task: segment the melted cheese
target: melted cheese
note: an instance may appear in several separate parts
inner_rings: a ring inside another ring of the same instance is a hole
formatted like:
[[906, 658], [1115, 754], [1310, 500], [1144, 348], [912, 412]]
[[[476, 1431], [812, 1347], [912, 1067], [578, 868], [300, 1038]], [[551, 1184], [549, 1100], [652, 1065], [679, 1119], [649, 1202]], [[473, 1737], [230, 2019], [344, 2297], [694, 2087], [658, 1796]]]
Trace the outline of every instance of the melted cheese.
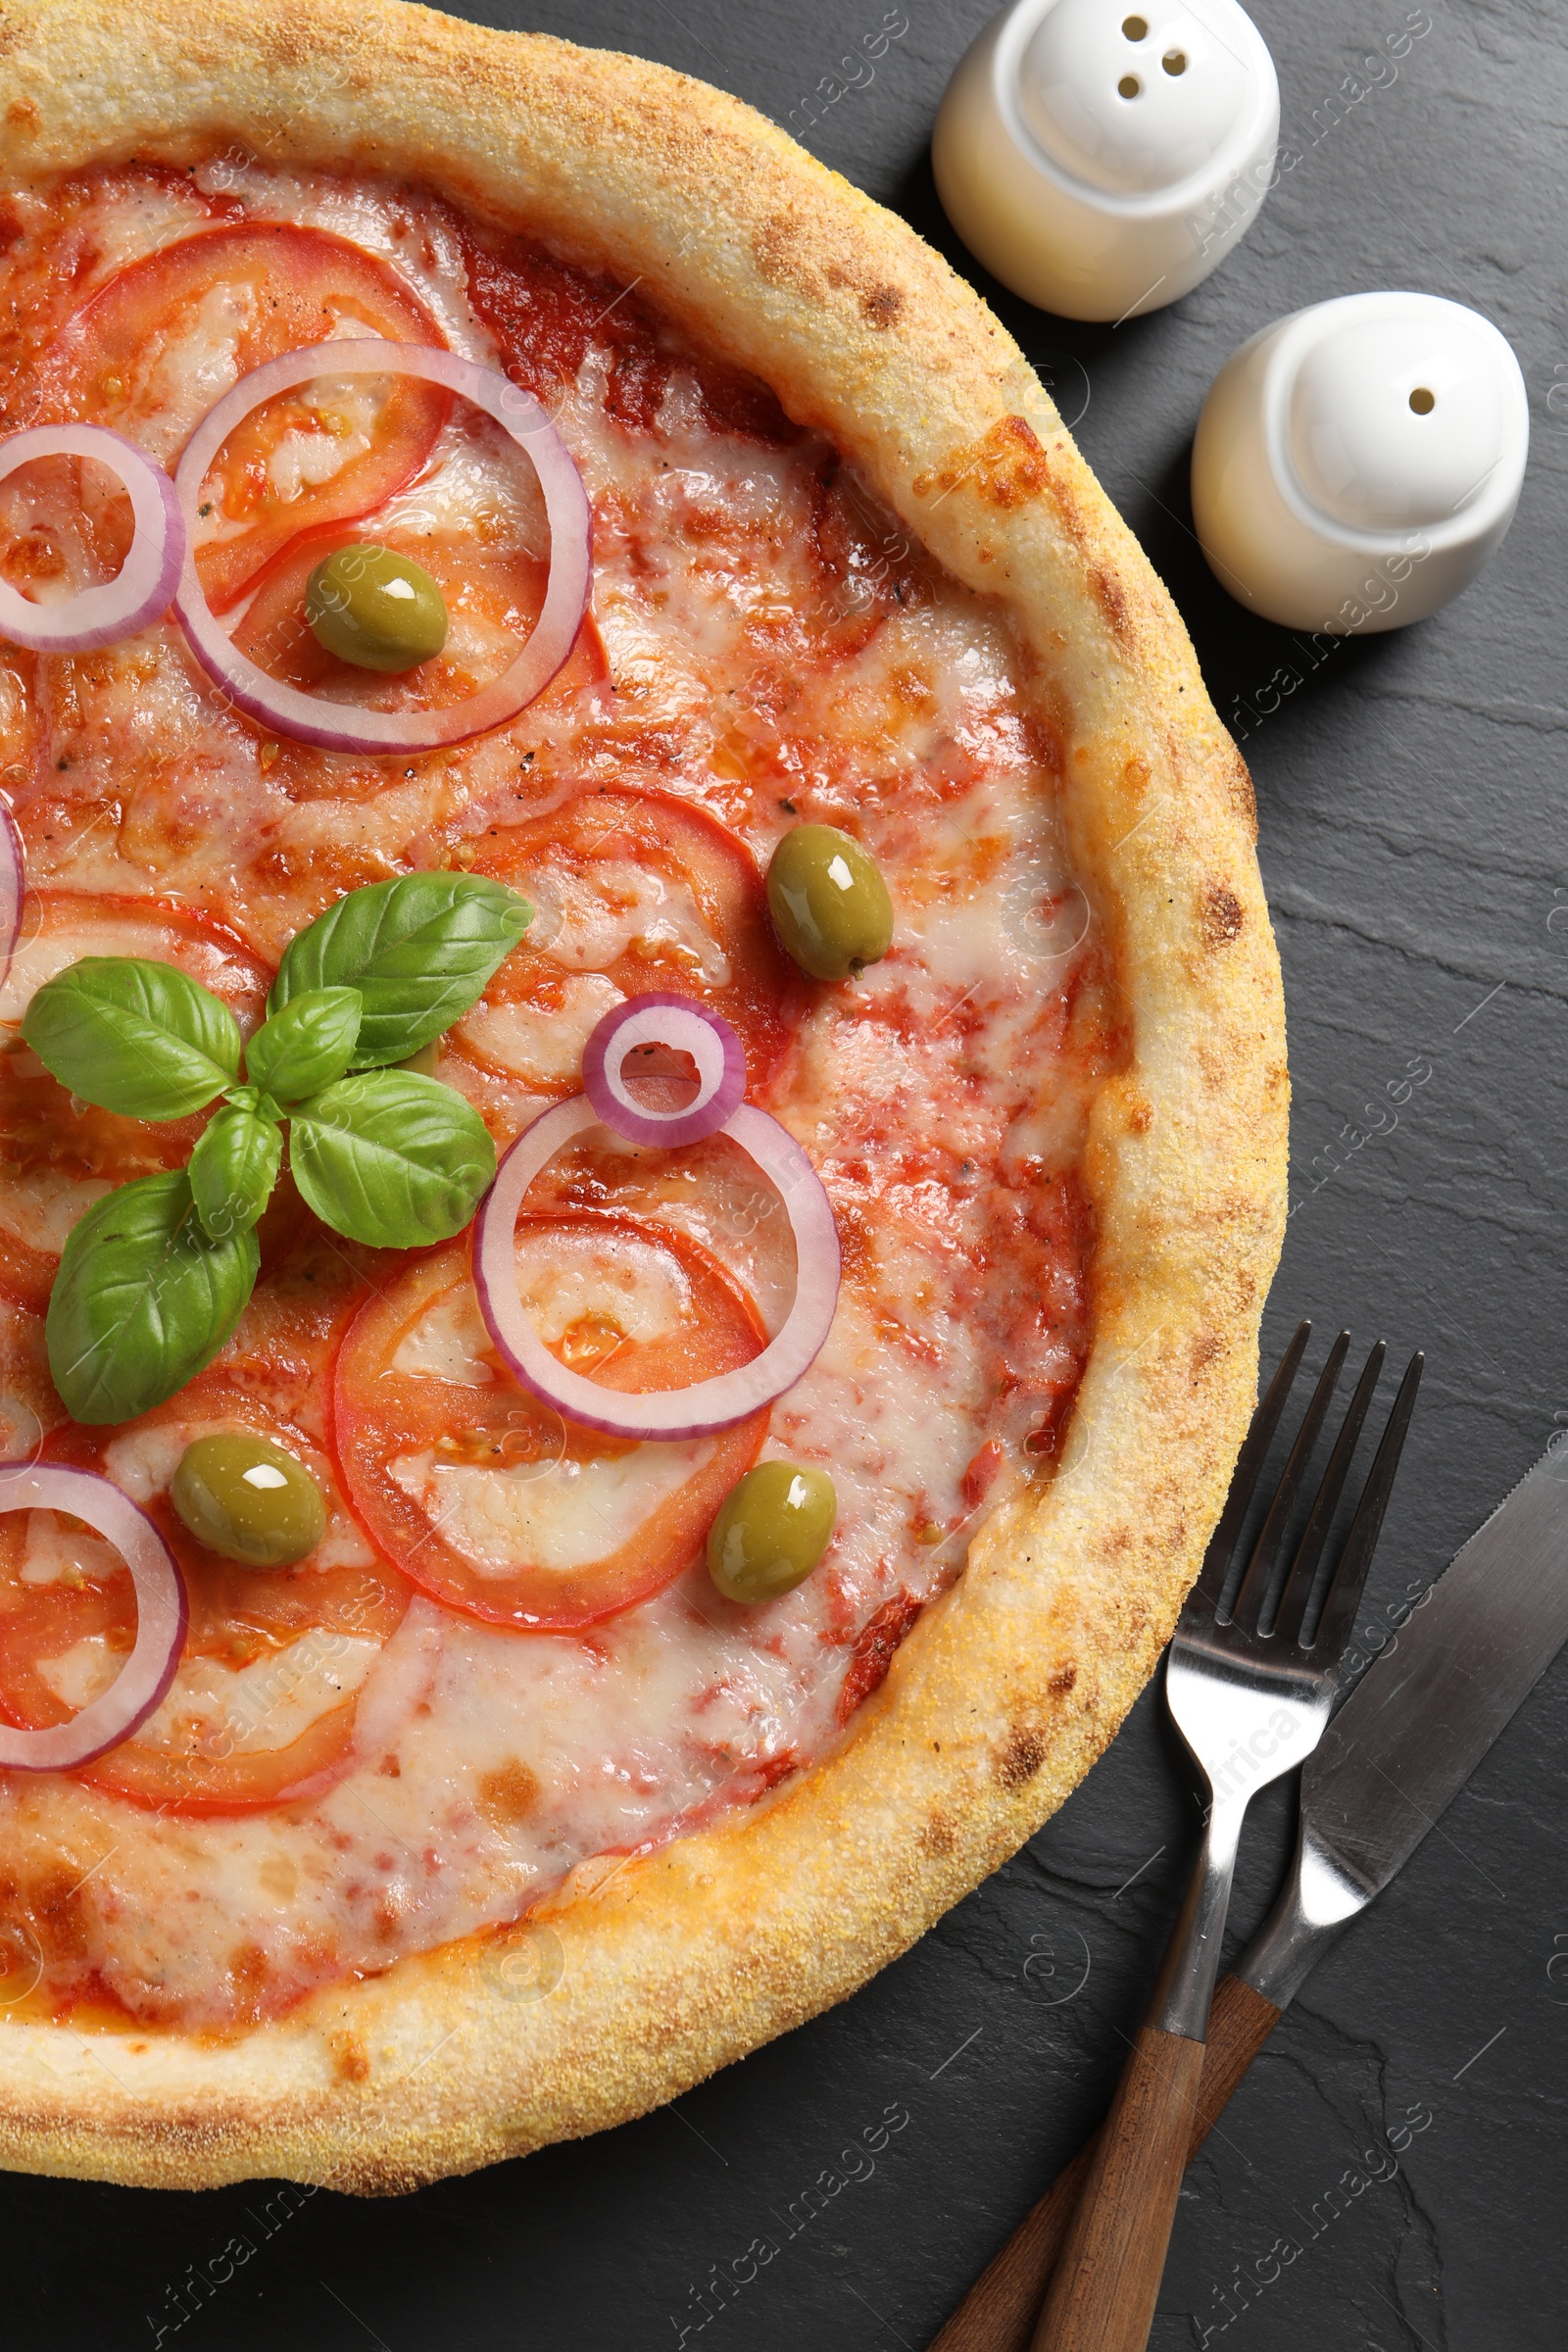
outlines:
[[94, 1203], [114, 1188], [107, 1180], [74, 1177], [52, 1169], [17, 1171], [5, 1170], [3, 1198], [0, 1201], [0, 1224], [30, 1249], [57, 1255], [63, 1249], [72, 1229]]
[[[28, 1511], [21, 1576], [24, 1583], [44, 1585], [64, 1582], [71, 1586], [103, 1581], [114, 1574], [120, 1565], [119, 1554], [103, 1540], [77, 1523], [67, 1524], [54, 1510], [38, 1509]], [[71, 1702], [74, 1707], [86, 1702], [78, 1700]]]
[[654, 957], [670, 949], [690, 966], [694, 977], [715, 987], [725, 987], [731, 976], [727, 958], [700, 917], [690, 889], [627, 860], [598, 860], [590, 887], [557, 886], [559, 924], [545, 949], [551, 959], [574, 971], [601, 971], [630, 950]]
[[600, 972], [573, 973], [563, 985], [559, 1009], [546, 1013], [524, 1005], [480, 1004], [457, 1025], [460, 1040], [488, 1061], [531, 1085], [545, 1086], [571, 1081], [580, 1072], [583, 1049], [598, 1022], [624, 1000], [620, 991]]
[[[488, 829], [543, 812], [586, 777], [679, 794], [732, 825], [760, 864], [798, 819], [850, 823], [877, 857], [897, 908], [894, 952], [849, 987], [817, 990], [762, 1100], [808, 1151], [831, 1192], [846, 1249], [846, 1281], [831, 1337], [809, 1373], [775, 1406], [763, 1454], [825, 1465], [839, 1495], [831, 1559], [793, 1594], [752, 1611], [721, 1602], [699, 1562], [662, 1593], [580, 1637], [512, 1633], [416, 1599], [387, 1642], [309, 1636], [237, 1668], [186, 1660], [153, 1736], [278, 1742], [356, 1694], [354, 1766], [321, 1795], [271, 1814], [162, 1819], [67, 1779], [0, 1787], [0, 1853], [20, 1880], [77, 1850], [107, 1857], [73, 1895], [72, 1939], [48, 1955], [59, 1987], [85, 1971], [140, 2017], [215, 2026], [515, 1915], [594, 1856], [649, 1847], [756, 1795], [833, 1745], [857, 1637], [893, 1596], [933, 1597], [960, 1571], [967, 1532], [1001, 1488], [1035, 1472], [1027, 1442], [1074, 1386], [1087, 1343], [1082, 1232], [1069, 1205], [1090, 1102], [1118, 1049], [1099, 939], [1065, 852], [1051, 752], [1023, 710], [1018, 654], [1000, 614], [939, 574], [818, 439], [766, 443], [713, 425], [694, 364], [671, 363], [651, 431], [619, 421], [610, 349], [595, 342], [552, 404], [595, 504], [595, 606], [614, 693], [551, 699], [471, 747], [400, 765], [271, 746], [222, 713], [171, 624], [90, 660], [51, 657], [0, 673], [0, 718], [35, 879], [136, 899], [179, 889], [270, 956], [339, 889], [440, 858]], [[557, 976], [556, 1012], [481, 1004], [458, 1033], [495, 1077], [483, 1107], [504, 1136], [572, 1082], [589, 1029], [620, 998], [606, 969], [641, 946], [722, 986], [728, 964], [689, 892], [629, 860], [579, 874], [545, 858], [525, 887], [538, 911], [528, 946]], [[391, 1472], [483, 1570], [525, 1541], [543, 1565], [565, 1569], [622, 1540], [701, 1455], [701, 1442], [488, 1470], [411, 1446]], [[92, 219], [96, 273], [199, 225], [205, 192], [354, 238], [411, 276], [459, 351], [496, 359], [467, 302], [461, 245], [446, 212], [410, 194], [216, 162], [149, 210], [106, 187]], [[597, 1168], [606, 1202], [685, 1231], [721, 1258], [777, 1331], [794, 1290], [794, 1244], [776, 1194], [722, 1136], [679, 1158], [607, 1146]], [[547, 543], [529, 469], [459, 407], [419, 479], [375, 519], [540, 555]], [[662, 1252], [616, 1280], [528, 1247], [521, 1287], [547, 1339], [597, 1316], [648, 1334], [680, 1309]], [[178, 351], [156, 350], [147, 445], [163, 456], [232, 378], [235, 324], [215, 302]], [[460, 1298], [405, 1334], [395, 1367], [451, 1384], [454, 1420], [500, 1376], [471, 1301]], [[357, 445], [363, 390], [346, 387], [345, 436], [290, 434], [272, 455], [283, 496]], [[171, 1438], [115, 1448], [113, 1474], [138, 1497], [168, 1482]], [[89, 1694], [109, 1661], [82, 1641], [49, 1662], [57, 1694]], [[91, 1574], [93, 1562], [43, 1530], [28, 1549], [29, 1575]], [[56, 233], [44, 203], [24, 200], [15, 272]], [[67, 1192], [7, 1213], [54, 1234], [78, 1206]], [[24, 954], [0, 1008], [11, 1021], [40, 976]], [[5, 1411], [24, 1430], [30, 1391], [10, 1382]], [[449, 1055], [443, 1073], [475, 1092], [473, 1064]], [[347, 1526], [339, 1557], [371, 1557]]]
[[647, 1445], [624, 1456], [599, 1456], [587, 1462], [551, 1457], [505, 1470], [437, 1463], [432, 1449], [393, 1457], [389, 1472], [396, 1485], [420, 1506], [447, 1542], [483, 1575], [510, 1576], [519, 1557], [552, 1574], [589, 1565], [630, 1542], [653, 1508], [682, 1486], [714, 1454], [713, 1441], [706, 1440]]

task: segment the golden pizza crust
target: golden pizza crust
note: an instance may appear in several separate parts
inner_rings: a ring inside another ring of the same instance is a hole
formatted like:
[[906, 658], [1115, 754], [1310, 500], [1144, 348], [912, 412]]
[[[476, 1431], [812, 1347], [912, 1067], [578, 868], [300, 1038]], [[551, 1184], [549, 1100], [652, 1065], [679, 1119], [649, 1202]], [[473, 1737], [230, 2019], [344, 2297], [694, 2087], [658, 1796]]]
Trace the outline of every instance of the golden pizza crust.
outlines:
[[1211, 707], [1173, 605], [1081, 459], [1022, 355], [977, 297], [915, 235], [742, 104], [659, 67], [540, 37], [498, 34], [390, 0], [0, 0], [0, 184], [129, 157], [190, 163], [231, 144], [270, 161], [407, 174], [631, 282], [713, 347], [769, 381], [797, 419], [825, 431], [958, 580], [1005, 602], [1037, 665], [1033, 689], [1066, 744], [1066, 806], [1077, 866], [1116, 946], [1135, 1033], [1132, 1066], [1097, 1098], [1085, 1171], [1099, 1220], [1093, 1348], [1059, 1476], [984, 1523], [959, 1585], [924, 1614], [839, 1753], [752, 1810], [639, 1861], [586, 1866], [525, 1928], [410, 1960], [229, 2044], [157, 2032], [101, 2042], [46, 2024], [0, 2027], [0, 2165], [183, 2188], [270, 2174], [369, 2193], [398, 2190], [632, 2117], [853, 1991], [1037, 1830], [1105, 1746], [1154, 1665], [1217, 1512], [1255, 1388], [1257, 1320], [1283, 1234], [1288, 1089], [1280, 974], [1255, 860], [1250, 779]]

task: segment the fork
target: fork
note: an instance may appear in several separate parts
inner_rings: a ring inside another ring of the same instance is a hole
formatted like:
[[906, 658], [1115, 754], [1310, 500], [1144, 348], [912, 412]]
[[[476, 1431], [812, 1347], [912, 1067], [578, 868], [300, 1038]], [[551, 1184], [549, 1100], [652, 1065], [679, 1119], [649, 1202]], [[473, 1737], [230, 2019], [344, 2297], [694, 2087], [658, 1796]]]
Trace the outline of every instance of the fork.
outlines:
[[1287, 1571], [1279, 1574], [1288, 1529], [1350, 1344], [1348, 1331], [1334, 1342], [1236, 1591], [1232, 1557], [1311, 1330], [1300, 1324], [1253, 1418], [1204, 1565], [1178, 1622], [1166, 1665], [1166, 1698], [1172, 1717], [1208, 1783], [1209, 1802], [1202, 1846], [1145, 2023], [1138, 2033], [1094, 2155], [1033, 2341], [1033, 2352], [1145, 2352], [1193, 2131], [1195, 2104], [1240, 1835], [1248, 1804], [1258, 1789], [1300, 1765], [1320, 1740], [1337, 1694], [1337, 1672], [1359, 1605], [1414, 1403], [1423, 1358], [1417, 1352], [1404, 1374], [1339, 1560], [1319, 1598], [1324, 1547], [1387, 1350], [1381, 1341], [1371, 1350]]

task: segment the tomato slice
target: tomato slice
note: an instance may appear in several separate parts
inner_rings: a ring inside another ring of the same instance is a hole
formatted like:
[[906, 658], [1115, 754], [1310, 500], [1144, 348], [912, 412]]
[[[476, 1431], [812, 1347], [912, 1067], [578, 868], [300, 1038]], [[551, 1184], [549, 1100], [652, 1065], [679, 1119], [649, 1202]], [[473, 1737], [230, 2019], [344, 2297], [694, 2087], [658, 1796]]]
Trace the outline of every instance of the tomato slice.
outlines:
[[209, 1113], [168, 1123], [146, 1122], [77, 1102], [23, 1043], [18, 1026], [35, 990], [80, 956], [138, 956], [176, 965], [225, 1001], [245, 1034], [262, 1020], [271, 974], [234, 935], [201, 915], [129, 899], [47, 891], [27, 894], [21, 941], [0, 993], [0, 1289], [30, 1307], [45, 1305], [66, 1238], [81, 1214], [110, 1189], [127, 1180], [184, 1164]]
[[522, 947], [505, 962], [482, 1003], [453, 1030], [447, 1044], [482, 1068], [502, 1072], [535, 1093], [564, 1095], [580, 1090], [582, 1047], [599, 1018], [626, 998], [657, 991], [676, 992], [710, 1004], [734, 1026], [746, 1051], [750, 1087], [759, 1087], [787, 1043], [799, 992], [793, 970], [773, 938], [760, 878], [744, 844], [702, 810], [663, 793], [589, 787], [541, 817], [485, 833], [475, 842], [472, 869], [515, 886], [537, 910]]
[[[143, 1806], [193, 1814], [246, 1811], [317, 1793], [348, 1769], [358, 1692], [408, 1606], [412, 1588], [372, 1556], [338, 1497], [329, 1459], [301, 1427], [252, 1384], [210, 1371], [153, 1413], [112, 1429], [62, 1426], [44, 1442], [42, 1458], [104, 1474], [147, 1508], [175, 1552], [186, 1581], [192, 1610], [185, 1651], [170, 1695], [134, 1737], [82, 1770], [78, 1777]], [[134, 1641], [135, 1603], [129, 1574], [104, 1541], [65, 1513], [33, 1512], [0, 1517], [0, 1711], [16, 1725], [40, 1729], [67, 1719], [107, 1684]], [[328, 1531], [317, 1550], [289, 1569], [257, 1571], [224, 1561], [193, 1541], [172, 1508], [168, 1486], [185, 1446], [201, 1435], [244, 1430], [267, 1437], [306, 1462], [328, 1497]]]
[[[198, 420], [238, 378], [271, 358], [333, 339], [368, 335], [445, 348], [445, 338], [429, 309], [388, 264], [340, 237], [293, 223], [255, 223], [208, 230], [134, 261], [99, 288], [57, 338], [42, 390], [42, 415], [80, 416], [119, 428], [172, 468]], [[204, 487], [197, 569], [214, 610], [227, 610], [278, 550], [303, 528], [369, 513], [406, 484], [426, 460], [453, 405], [445, 389], [398, 376], [333, 380], [325, 354], [322, 379], [264, 405], [229, 437]]]
[[[722, 1435], [681, 1443], [620, 1441], [565, 1422], [518, 1387], [494, 1353], [473, 1289], [465, 1243], [427, 1253], [361, 1308], [340, 1347], [333, 1383], [332, 1438], [343, 1488], [363, 1525], [394, 1565], [437, 1599], [479, 1618], [524, 1630], [576, 1630], [620, 1612], [665, 1587], [695, 1556], [725, 1494], [757, 1457], [768, 1424], [765, 1410]], [[750, 1302], [701, 1245], [651, 1221], [587, 1213], [520, 1219], [516, 1254], [521, 1294], [557, 1358], [612, 1389], [666, 1390], [737, 1368], [760, 1351], [766, 1334]]]
[[0, 1460], [13, 1461], [35, 1457], [44, 1435], [67, 1418], [49, 1373], [43, 1314], [30, 1311], [5, 1295], [0, 1295]]
[[[330, 524], [292, 541], [262, 574], [232, 643], [274, 678], [331, 701], [399, 710], [443, 708], [466, 700], [509, 665], [533, 628], [544, 602], [550, 565], [517, 550], [485, 546], [474, 534], [393, 528], [375, 530], [373, 543], [405, 555], [430, 573], [441, 589], [449, 616], [449, 635], [442, 655], [402, 675], [377, 674], [341, 662], [319, 645], [305, 619], [306, 586], [318, 563], [353, 538], [340, 524]], [[587, 614], [572, 653], [535, 707], [540, 708], [609, 676], [602, 639]]]

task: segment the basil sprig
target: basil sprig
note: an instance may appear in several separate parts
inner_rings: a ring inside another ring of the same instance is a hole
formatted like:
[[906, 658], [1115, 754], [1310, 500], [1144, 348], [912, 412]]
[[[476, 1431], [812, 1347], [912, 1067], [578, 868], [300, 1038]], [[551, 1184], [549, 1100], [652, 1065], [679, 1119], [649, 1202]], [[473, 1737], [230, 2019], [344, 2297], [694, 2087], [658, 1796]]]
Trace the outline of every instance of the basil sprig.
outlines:
[[276, 1117], [245, 1102], [232, 1102], [215, 1115], [194, 1148], [187, 1170], [196, 1212], [205, 1232], [215, 1240], [249, 1231], [260, 1221], [276, 1181], [281, 1164], [282, 1133]]
[[408, 1247], [413, 1233], [432, 1242], [461, 1232], [495, 1174], [495, 1147], [481, 1119], [466, 1102], [435, 1078], [402, 1070], [374, 1070], [344, 1078], [293, 1112], [289, 1154], [295, 1181], [308, 1205], [335, 1230], [371, 1247]]
[[533, 912], [524, 901], [499, 883], [460, 872], [417, 873], [356, 890], [324, 911], [285, 952], [268, 1005], [274, 1017], [304, 993], [343, 987], [359, 990], [365, 1006], [351, 1063], [357, 1069], [402, 1062], [444, 1031], [475, 1003], [498, 965], [520, 938]]
[[191, 1115], [239, 1076], [241, 1035], [227, 1006], [174, 966], [133, 957], [88, 957], [75, 962], [35, 993], [23, 1019], [23, 1038], [57, 1079], [81, 1100], [115, 1111], [158, 1122]]
[[243, 1050], [234, 1017], [215, 996], [173, 967], [135, 958], [84, 958], [37, 990], [23, 1021], [24, 1039], [74, 1096], [125, 1115], [162, 1121], [189, 1115], [222, 1097], [184, 1169], [124, 1185], [95, 1205], [70, 1236], [52, 1293], [45, 1334], [54, 1381], [72, 1416], [88, 1424], [124, 1421], [168, 1399], [214, 1359], [241, 1317], [260, 1269], [255, 1231], [280, 1172], [286, 1119], [293, 1175], [308, 1205], [338, 1233], [373, 1247], [409, 1249], [461, 1232], [495, 1173], [495, 1145], [466, 1099], [432, 1078], [383, 1065], [407, 1058], [467, 1010], [531, 919], [531, 908], [503, 886], [476, 876], [416, 874], [350, 893], [290, 944], [270, 1000], [270, 1016]]
[[95, 1203], [69, 1236], [52, 1291], [46, 1322], [46, 1342], [54, 1382], [74, 1420], [95, 1425], [128, 1420], [168, 1399], [212, 1361], [233, 1330], [250, 1298], [259, 1269], [259, 1245], [250, 1230], [215, 1241], [200, 1227], [186, 1171], [177, 1170], [129, 1182]]
[[284, 1103], [302, 1101], [330, 1085], [346, 1071], [353, 1056], [363, 1015], [363, 997], [352, 987], [330, 987], [302, 993], [273, 1014], [253, 1037], [246, 1053], [247, 1075], [254, 1084]]

